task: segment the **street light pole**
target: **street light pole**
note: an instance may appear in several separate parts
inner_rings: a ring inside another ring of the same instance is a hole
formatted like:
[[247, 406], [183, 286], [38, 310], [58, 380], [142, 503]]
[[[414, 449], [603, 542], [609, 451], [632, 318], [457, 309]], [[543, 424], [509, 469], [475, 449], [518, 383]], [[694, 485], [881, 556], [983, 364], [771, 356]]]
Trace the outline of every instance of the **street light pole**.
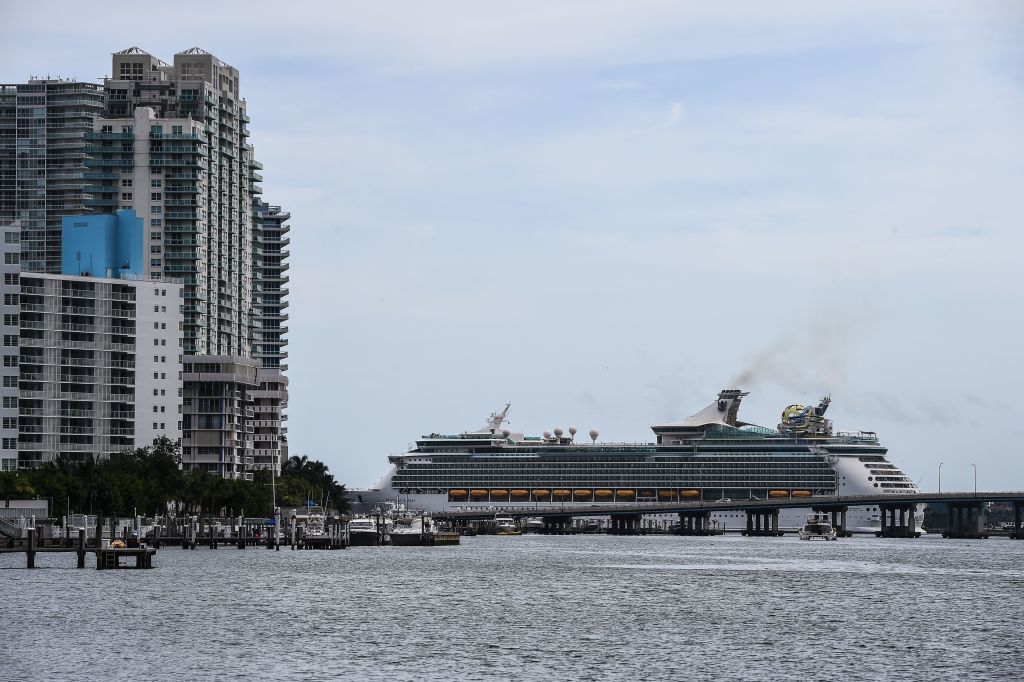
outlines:
[[941, 472], [943, 464], [942, 462], [939, 462], [938, 467], [938, 492], [941, 493]]
[[974, 477], [974, 494], [977, 495], [977, 469], [976, 464], [972, 463], [971, 465], [973, 469]]

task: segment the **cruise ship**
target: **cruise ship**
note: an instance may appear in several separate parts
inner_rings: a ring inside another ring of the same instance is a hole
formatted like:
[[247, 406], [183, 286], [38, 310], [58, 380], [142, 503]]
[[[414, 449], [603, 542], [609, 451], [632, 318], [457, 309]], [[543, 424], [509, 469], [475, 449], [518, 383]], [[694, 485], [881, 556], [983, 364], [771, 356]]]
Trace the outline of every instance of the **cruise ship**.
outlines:
[[[356, 504], [370, 507], [389, 500], [431, 512], [481, 510], [590, 508], [599, 517], [601, 505], [629, 503], [673, 503], [704, 500], [738, 500], [919, 492], [916, 484], [887, 458], [887, 450], [872, 431], [834, 432], [831, 420], [824, 418], [831, 397], [824, 397], [817, 406], [791, 405], [784, 409], [776, 429], [739, 421], [739, 407], [747, 392], [730, 389], [721, 391], [715, 401], [689, 418], [653, 425], [654, 442], [639, 444], [598, 442], [598, 431], [590, 430], [588, 439], [577, 440], [577, 428], [556, 428], [539, 436], [525, 436], [504, 427], [511, 405], [491, 415], [483, 428], [451, 435], [432, 433], [419, 438], [409, 452], [389, 457], [390, 468], [372, 489], [352, 491]], [[849, 531], [874, 532], [880, 528], [878, 507], [851, 507], [846, 518]], [[737, 529], [746, 525], [744, 512], [720, 512], [711, 517], [721, 527]], [[809, 509], [782, 509], [780, 527], [800, 528]], [[919, 527], [924, 510], [918, 510]]]

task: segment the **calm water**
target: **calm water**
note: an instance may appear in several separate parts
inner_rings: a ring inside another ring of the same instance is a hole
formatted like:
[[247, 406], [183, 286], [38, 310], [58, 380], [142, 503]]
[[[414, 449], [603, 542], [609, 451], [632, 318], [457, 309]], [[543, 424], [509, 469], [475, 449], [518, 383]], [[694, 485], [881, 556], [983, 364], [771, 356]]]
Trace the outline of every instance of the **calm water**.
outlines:
[[0, 556], [0, 679], [321, 679], [344, 676], [353, 679], [720, 679], [1021, 679], [1024, 675], [1024, 543], [999, 538], [985, 541], [851, 539], [829, 544], [780, 539], [580, 536], [466, 537], [458, 548], [361, 548], [332, 552], [268, 551], [264, 549], [160, 550], [153, 571], [74, 571], [72, 555], [39, 555], [35, 572], [22, 569], [24, 556]]

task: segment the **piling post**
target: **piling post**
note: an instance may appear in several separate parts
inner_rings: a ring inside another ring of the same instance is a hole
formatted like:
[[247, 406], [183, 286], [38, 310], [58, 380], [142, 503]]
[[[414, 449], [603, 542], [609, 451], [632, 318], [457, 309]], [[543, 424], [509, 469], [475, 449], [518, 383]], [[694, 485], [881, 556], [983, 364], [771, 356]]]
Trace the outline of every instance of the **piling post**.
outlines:
[[102, 546], [102, 536], [103, 532], [102, 525], [102, 510], [96, 515], [96, 522], [94, 542], [94, 546], [98, 549]]
[[27, 564], [27, 568], [31, 569], [35, 568], [35, 557], [36, 553], [35, 549], [36, 537], [36, 530], [33, 526], [26, 529], [27, 537], [27, 547], [26, 552]]
[[85, 528], [80, 528], [78, 531], [77, 558], [77, 568], [82, 569], [85, 567], [85, 558], [86, 532]]

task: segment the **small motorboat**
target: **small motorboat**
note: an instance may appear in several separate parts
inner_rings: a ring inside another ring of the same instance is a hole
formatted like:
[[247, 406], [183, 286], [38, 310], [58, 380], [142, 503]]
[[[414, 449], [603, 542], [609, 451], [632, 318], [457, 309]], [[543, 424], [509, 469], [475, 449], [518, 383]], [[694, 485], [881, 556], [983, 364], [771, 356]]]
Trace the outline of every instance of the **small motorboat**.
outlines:
[[801, 540], [810, 540], [814, 539], [829, 540], [837, 540], [837, 534], [830, 521], [827, 514], [821, 513], [813, 513], [807, 517], [807, 520], [798, 533]]
[[508, 516], [504, 516], [496, 515], [494, 520], [496, 532], [499, 535], [521, 535], [522, 532], [515, 523], [514, 519]]

